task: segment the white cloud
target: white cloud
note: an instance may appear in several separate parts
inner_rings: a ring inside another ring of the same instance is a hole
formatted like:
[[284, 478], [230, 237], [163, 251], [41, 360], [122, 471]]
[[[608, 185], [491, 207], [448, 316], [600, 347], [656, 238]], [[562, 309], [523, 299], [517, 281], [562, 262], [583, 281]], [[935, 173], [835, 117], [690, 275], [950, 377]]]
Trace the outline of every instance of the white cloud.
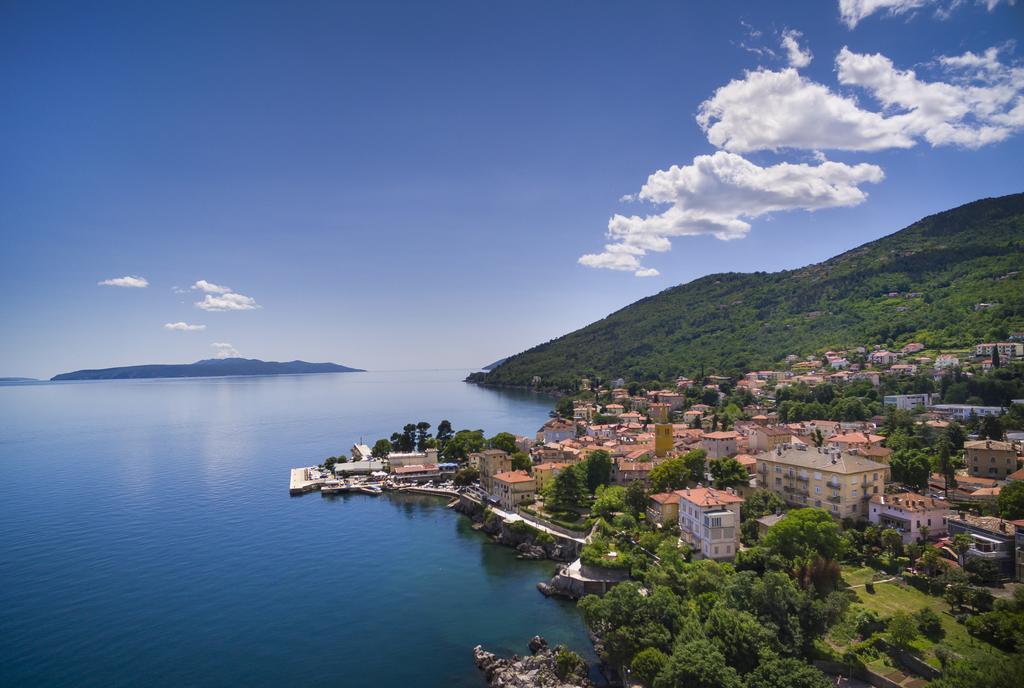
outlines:
[[652, 268], [648, 268], [646, 269], [641, 269], [634, 272], [635, 276], [640, 277], [651, 277], [660, 275], [659, 270]]
[[166, 323], [162, 326], [167, 330], [178, 331], [201, 331], [206, 329], [206, 324], [191, 324], [181, 321], [177, 322], [171, 323]]
[[781, 45], [786, 52], [789, 66], [799, 69], [805, 67], [810, 64], [813, 56], [809, 50], [800, 48], [799, 40], [802, 36], [801, 32], [794, 30], [785, 30], [782, 34]]
[[[936, 16], [941, 19], [947, 19], [955, 9], [964, 4], [963, 0], [837, 0], [841, 19], [852, 30], [858, 23], [865, 18], [877, 12], [884, 12], [890, 16], [903, 15], [925, 7], [934, 7]], [[976, 0], [975, 4], [984, 5], [989, 12], [993, 11], [1003, 0]], [[1005, 0], [1008, 5], [1014, 5], [1017, 0]]]
[[204, 280], [198, 280], [190, 287], [194, 290], [200, 290], [206, 293], [220, 294], [233, 291], [229, 287], [217, 285]]
[[759, 166], [736, 154], [720, 151], [713, 154], [696, 157], [692, 164], [684, 167], [674, 166], [651, 175], [638, 194], [639, 200], [672, 206], [660, 214], [637, 216], [614, 215], [609, 221], [607, 235], [611, 241], [601, 253], [581, 256], [578, 262], [586, 266], [633, 272], [638, 276], [651, 276], [656, 273], [642, 265], [641, 258], [648, 252], [664, 252], [671, 248], [670, 237], [711, 235], [721, 240], [743, 238], [750, 230], [749, 220], [774, 212], [802, 209], [810, 211], [827, 208], [859, 205], [867, 196], [858, 185], [879, 182], [885, 177], [880, 167], [868, 164], [850, 165], [827, 161], [817, 165], [782, 163], [766, 167]]
[[914, 70], [898, 70], [890, 59], [880, 54], [857, 54], [844, 47], [836, 58], [839, 83], [865, 88], [888, 110], [902, 110], [903, 113], [887, 118], [889, 122], [898, 122], [903, 132], [909, 136], [922, 138], [933, 146], [948, 145], [976, 148], [1005, 139], [1024, 126], [1024, 69], [1005, 65], [998, 61], [997, 53], [980, 56], [970, 53], [940, 59], [940, 64], [956, 72], [950, 82], [928, 82], [920, 80]]
[[[840, 85], [864, 89], [884, 107], [878, 112], [863, 108], [857, 101], [798, 74], [794, 68], [752, 71], [720, 88], [699, 107], [697, 120], [714, 146], [735, 152], [785, 149], [874, 151], [895, 148], [910, 148], [922, 139], [934, 146], [953, 145], [974, 148], [1003, 139], [1024, 126], [1024, 70], [998, 61], [998, 51], [942, 58], [937, 64], [950, 81], [923, 82], [913, 70], [898, 70], [886, 56], [857, 54], [844, 47], [835, 58]], [[966, 71], [976, 83], [964, 83]]]
[[122, 276], [124, 277], [113, 278], [99, 281], [97, 285], [104, 286], [111, 286], [131, 288], [144, 288], [149, 286], [148, 282], [145, 278], [137, 276]]
[[842, 21], [852, 30], [860, 21], [870, 15], [880, 11], [885, 11], [891, 15], [900, 15], [920, 8], [936, 0], [839, 0], [839, 10]]
[[205, 311], [233, 311], [252, 310], [260, 308], [253, 298], [245, 295], [232, 292], [228, 292], [217, 295], [206, 294], [203, 300], [194, 304]]
[[230, 343], [224, 342], [215, 342], [210, 345], [216, 349], [214, 357], [218, 359], [233, 358], [240, 357], [241, 355], [239, 351]]

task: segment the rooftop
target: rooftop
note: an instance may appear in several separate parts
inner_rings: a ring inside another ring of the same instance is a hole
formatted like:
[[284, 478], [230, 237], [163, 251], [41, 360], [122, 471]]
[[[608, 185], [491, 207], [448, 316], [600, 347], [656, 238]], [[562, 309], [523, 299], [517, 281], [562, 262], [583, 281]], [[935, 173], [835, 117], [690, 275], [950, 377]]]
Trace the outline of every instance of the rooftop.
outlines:
[[758, 456], [759, 458], [789, 465], [802, 467], [815, 470], [823, 469], [833, 472], [845, 474], [851, 474], [874, 470], [883, 471], [887, 469], [886, 465], [873, 461], [862, 455], [849, 452], [831, 451], [819, 448], [815, 449], [810, 448], [804, 449], [790, 448], [782, 451], [778, 450]]
[[730, 504], [743, 503], [743, 498], [731, 492], [723, 490], [718, 490], [711, 488], [697, 487], [699, 488], [686, 489], [677, 491], [680, 497], [681, 501], [686, 501], [701, 507], [720, 506], [724, 506]]
[[921, 512], [940, 509], [949, 509], [948, 502], [928, 497], [915, 493], [903, 493], [890, 495], [882, 494], [873, 495], [869, 501], [873, 504], [893, 507], [909, 512]]
[[518, 483], [531, 482], [535, 479], [524, 471], [510, 471], [496, 474], [493, 476], [493, 480], [507, 483]]

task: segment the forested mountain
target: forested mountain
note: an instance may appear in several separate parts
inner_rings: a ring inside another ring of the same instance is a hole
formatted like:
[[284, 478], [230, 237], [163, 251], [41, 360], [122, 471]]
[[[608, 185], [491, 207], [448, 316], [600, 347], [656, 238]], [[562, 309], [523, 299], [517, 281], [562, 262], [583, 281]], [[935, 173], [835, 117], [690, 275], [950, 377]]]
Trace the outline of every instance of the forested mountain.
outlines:
[[1001, 340], [1024, 327], [1024, 193], [975, 202], [925, 218], [900, 231], [817, 264], [794, 270], [772, 273], [729, 273], [709, 275], [645, 298], [579, 330], [510, 357], [493, 371], [471, 375], [473, 381], [502, 385], [527, 385], [538, 375], [543, 386], [569, 389], [583, 376], [637, 380], [668, 380], [680, 374], [718, 373], [729, 374], [774, 364], [788, 354], [806, 355], [832, 348], [879, 344], [891, 347], [918, 340], [928, 347], [967, 347], [983, 340]]
[[125, 379], [206, 377], [271, 375], [325, 373], [363, 372], [358, 369], [331, 363], [309, 363], [304, 361], [276, 362], [269, 362], [256, 359], [232, 358], [223, 359], [207, 359], [188, 364], [153, 364], [90, 370], [81, 370], [54, 376], [51, 380], [55, 381], [70, 380], [102, 380]]

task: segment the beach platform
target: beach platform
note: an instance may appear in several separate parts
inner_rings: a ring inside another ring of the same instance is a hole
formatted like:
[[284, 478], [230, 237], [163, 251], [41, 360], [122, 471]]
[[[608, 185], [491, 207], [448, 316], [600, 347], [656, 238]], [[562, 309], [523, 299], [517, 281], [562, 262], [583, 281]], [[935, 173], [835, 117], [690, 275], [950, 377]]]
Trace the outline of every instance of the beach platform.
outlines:
[[319, 490], [324, 481], [322, 478], [310, 481], [307, 467], [300, 468], [292, 468], [290, 472], [289, 493], [293, 495], [302, 494], [315, 490]]

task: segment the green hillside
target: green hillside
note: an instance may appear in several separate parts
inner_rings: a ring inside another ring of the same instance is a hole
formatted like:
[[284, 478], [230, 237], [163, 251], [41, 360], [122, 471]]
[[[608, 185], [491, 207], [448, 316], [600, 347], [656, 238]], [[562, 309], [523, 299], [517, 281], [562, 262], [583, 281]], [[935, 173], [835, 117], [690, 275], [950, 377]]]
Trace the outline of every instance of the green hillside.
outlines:
[[703, 368], [709, 373], [731, 374], [776, 363], [790, 353], [805, 355], [832, 348], [879, 344], [892, 347], [919, 340], [929, 348], [966, 347], [983, 340], [1001, 339], [1024, 329], [1024, 193], [981, 200], [923, 219], [902, 230], [818, 264], [791, 271], [747, 274], [733, 273], [709, 275], [636, 302], [584, 328], [511, 357], [491, 372], [473, 375], [474, 381], [503, 385], [526, 385], [539, 375], [542, 386], [569, 389], [583, 375], [642, 381], [697, 374]]

